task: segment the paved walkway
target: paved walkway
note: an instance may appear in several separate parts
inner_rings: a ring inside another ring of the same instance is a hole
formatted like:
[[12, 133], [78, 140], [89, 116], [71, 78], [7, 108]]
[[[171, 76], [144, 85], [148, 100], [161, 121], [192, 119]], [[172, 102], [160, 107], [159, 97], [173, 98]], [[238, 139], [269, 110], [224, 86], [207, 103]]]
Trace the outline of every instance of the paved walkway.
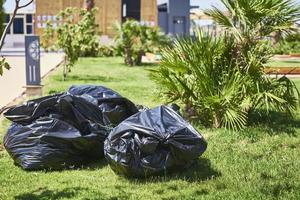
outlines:
[[[12, 101], [17, 97], [21, 95], [24, 91], [23, 85], [24, 87], [26, 82], [25, 71], [25, 58], [22, 56], [5, 56], [7, 60], [11, 67], [11, 69], [9, 70], [4, 70], [4, 75], [1, 77], [0, 75], [0, 108], [4, 107]], [[42, 77], [47, 74], [50, 70], [54, 68], [61, 62], [63, 58], [63, 54], [59, 53], [42, 53], [41, 56], [41, 75]]]

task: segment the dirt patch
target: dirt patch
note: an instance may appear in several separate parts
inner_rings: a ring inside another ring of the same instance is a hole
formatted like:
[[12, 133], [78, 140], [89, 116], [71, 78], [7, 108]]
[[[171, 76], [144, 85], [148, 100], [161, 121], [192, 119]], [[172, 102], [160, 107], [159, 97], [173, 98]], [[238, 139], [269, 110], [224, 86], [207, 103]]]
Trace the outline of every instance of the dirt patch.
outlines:
[[0, 151], [3, 151], [4, 150], [4, 146], [0, 144]]

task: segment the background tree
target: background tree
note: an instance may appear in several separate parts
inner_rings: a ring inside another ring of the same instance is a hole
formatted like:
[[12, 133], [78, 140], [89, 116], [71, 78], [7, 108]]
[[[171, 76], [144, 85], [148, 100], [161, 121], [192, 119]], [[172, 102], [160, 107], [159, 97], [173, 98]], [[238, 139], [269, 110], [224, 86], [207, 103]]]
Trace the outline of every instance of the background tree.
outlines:
[[3, 8], [5, 1], [6, 0], [0, 0], [0, 32], [1, 36], [3, 33], [4, 27], [3, 23], [4, 25], [5, 20], [5, 16], [4, 7]]
[[94, 0], [86, 0], [86, 8], [89, 12], [90, 11], [94, 8], [95, 4], [94, 5]]
[[99, 39], [96, 30], [98, 26], [95, 23], [95, 13], [97, 9], [93, 8], [90, 12], [84, 9], [79, 10], [75, 8], [67, 8], [59, 13], [57, 16], [57, 20], [61, 20], [62, 22], [60, 26], [54, 27], [52, 23], [49, 21], [43, 35], [42, 46], [46, 49], [52, 49], [63, 50], [65, 54], [65, 61], [63, 75], [64, 81], [67, 77], [67, 75], [78, 59], [82, 56], [97, 56], [99, 47]]
[[[7, 33], [11, 26], [16, 15], [18, 11], [19, 10], [28, 6], [33, 3], [34, 0], [15, 0], [15, 5], [13, 13], [10, 18], [9, 22], [8, 23], [4, 29], [5, 30], [1, 31], [0, 47], [0, 51], [2, 50], [5, 40]], [[2, 57], [0, 60], [0, 75], [3, 75], [3, 68], [10, 69], [10, 65], [6, 62], [5, 58]], [[1, 27], [3, 24], [4, 23], [1, 23]], [[3, 1], [2, 2], [3, 4]], [[2, 8], [3, 10], [3, 7]]]

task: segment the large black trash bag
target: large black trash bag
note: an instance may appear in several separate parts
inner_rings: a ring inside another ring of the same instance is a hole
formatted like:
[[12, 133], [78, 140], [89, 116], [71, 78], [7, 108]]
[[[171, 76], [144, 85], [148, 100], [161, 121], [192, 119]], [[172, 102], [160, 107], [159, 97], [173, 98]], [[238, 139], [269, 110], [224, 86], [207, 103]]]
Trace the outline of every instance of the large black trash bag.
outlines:
[[[18, 165], [25, 169], [31, 170], [46, 169], [60, 169], [68, 167], [73, 167], [73, 165], [82, 165], [89, 161], [99, 159], [103, 157], [103, 149], [104, 141], [111, 129], [125, 118], [129, 117], [137, 111], [133, 104], [128, 100], [119, 96], [120, 103], [113, 97], [111, 102], [107, 96], [106, 103], [100, 103], [101, 98], [94, 96], [90, 92], [84, 93], [85, 92], [77, 93], [67, 92], [65, 93], [45, 97], [29, 101], [25, 104], [9, 109], [3, 116], [14, 122], [9, 129], [7, 134], [4, 139], [4, 146], [15, 162]], [[114, 110], [114, 115], [106, 115], [105, 110], [100, 107], [107, 103], [115, 106], [111, 108], [121, 107], [120, 112], [118, 116], [117, 109]], [[79, 86], [76, 88], [98, 88], [100, 91], [101, 86]], [[105, 87], [104, 98], [107, 90], [110, 94], [115, 93]], [[127, 104], [133, 107], [126, 107]], [[75, 88], [71, 87], [70, 91]]]
[[94, 98], [97, 99], [97, 103], [102, 112], [103, 121], [105, 125], [117, 125], [124, 120], [130, 116], [138, 112], [137, 108], [132, 102], [125, 98], [120, 95], [114, 91], [108, 88], [101, 86], [83, 85], [85, 86], [72, 86], [69, 90], [68, 92], [73, 95], [80, 95], [89, 98], [89, 96]]
[[188, 167], [206, 150], [207, 144], [203, 137], [188, 123], [171, 108], [165, 106], [161, 106], [154, 109], [146, 110], [138, 113], [128, 118], [111, 131], [104, 144], [104, 154], [112, 169], [118, 174], [130, 177], [144, 177], [166, 173], [166, 172], [180, 170]]
[[13, 123], [4, 138], [4, 145], [8, 152], [14, 160], [16, 165], [20, 166], [24, 169], [29, 170], [52, 169], [59, 169], [68, 168], [85, 164], [88, 161], [100, 159], [102, 156], [102, 152], [99, 148], [103, 148], [103, 142], [105, 138], [105, 135], [92, 133], [87, 135], [82, 135], [78, 130], [67, 123], [58, 119], [44, 117], [46, 118], [41, 118], [26, 126], [19, 124]]

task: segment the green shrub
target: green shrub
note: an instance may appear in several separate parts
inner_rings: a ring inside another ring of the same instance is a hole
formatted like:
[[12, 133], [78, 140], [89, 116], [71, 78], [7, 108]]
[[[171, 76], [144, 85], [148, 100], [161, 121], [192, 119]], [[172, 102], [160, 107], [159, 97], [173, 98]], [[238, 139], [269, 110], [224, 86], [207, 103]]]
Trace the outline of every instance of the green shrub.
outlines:
[[196, 118], [204, 125], [217, 128], [222, 127], [237, 129], [242, 129], [247, 125], [249, 113], [253, 111], [262, 110], [267, 114], [271, 111], [277, 111], [286, 112], [291, 115], [297, 107], [299, 94], [294, 84], [288, 78], [284, 77], [278, 79], [269, 77], [260, 70], [254, 70], [255, 68], [260, 69], [260, 61], [252, 55], [253, 52], [249, 52], [247, 64], [249, 70], [246, 72], [242, 69], [244, 64], [241, 58], [235, 58], [234, 51], [236, 47], [233, 39], [223, 38], [212, 38], [208, 36], [203, 36], [200, 31], [195, 39], [188, 38], [176, 40], [173, 46], [167, 48], [162, 51], [162, 60], [159, 68], [151, 70], [152, 72], [151, 76], [159, 85], [162, 93], [168, 102], [177, 101], [185, 106], [185, 116]]
[[98, 49], [98, 55], [96, 56], [101, 57], [111, 57], [116, 55], [115, 51], [116, 51], [114, 47], [112, 46], [110, 46], [100, 45]]
[[300, 42], [300, 33], [296, 32], [298, 33], [289, 34], [283, 39], [287, 42]]
[[296, 34], [289, 34], [278, 43], [275, 48], [274, 51], [275, 54], [285, 54], [300, 53], [300, 34], [298, 33], [294, 33]]
[[152, 78], [160, 85], [161, 91], [170, 102], [178, 100], [185, 105], [185, 114], [189, 117], [197, 117], [204, 125], [216, 127], [220, 126], [241, 128], [246, 125], [246, 111], [249, 105], [248, 100], [243, 87], [248, 80], [242, 76], [240, 72], [234, 69], [234, 62], [231, 61], [230, 56], [232, 48], [229, 42], [222, 38], [222, 39], [207, 37], [198, 32], [196, 39], [189, 38], [176, 40], [173, 46], [167, 48], [162, 51], [162, 60], [159, 68], [152, 70]]
[[203, 36], [200, 30], [195, 39], [177, 39], [172, 47], [165, 48], [162, 52], [162, 61], [159, 68], [152, 70], [152, 77], [159, 84], [162, 93], [170, 101], [178, 101], [185, 106], [185, 115], [198, 118], [203, 124], [217, 128], [222, 127], [237, 129], [245, 128], [249, 120], [249, 114], [254, 111], [260, 111], [268, 116], [271, 111], [287, 112], [291, 117], [299, 104], [299, 92], [293, 82], [286, 77], [278, 78], [272, 78], [264, 73], [264, 66], [272, 55], [268, 45], [263, 39], [276, 31], [287, 32], [293, 29], [293, 24], [299, 17], [299, 7], [287, 0], [255, 0], [251, 1], [245, 0], [221, 0], [227, 9], [228, 15], [216, 8], [205, 12], [210, 16], [220, 25], [224, 27], [225, 33], [219, 38], [214, 39], [209, 36]]
[[277, 45], [274, 50], [274, 54], [286, 55], [296, 53], [300, 53], [300, 43], [298, 42], [289, 42], [283, 41], [278, 44]]
[[116, 47], [117, 53], [123, 55], [125, 64], [132, 66], [141, 64], [143, 54], [144, 56], [146, 52], [153, 53], [158, 52], [159, 48], [164, 45], [168, 43], [168, 39], [163, 33], [159, 31], [158, 27], [152, 27], [145, 25], [143, 25], [136, 21], [132, 20], [128, 20], [122, 24], [116, 24], [117, 36], [115, 37]]

